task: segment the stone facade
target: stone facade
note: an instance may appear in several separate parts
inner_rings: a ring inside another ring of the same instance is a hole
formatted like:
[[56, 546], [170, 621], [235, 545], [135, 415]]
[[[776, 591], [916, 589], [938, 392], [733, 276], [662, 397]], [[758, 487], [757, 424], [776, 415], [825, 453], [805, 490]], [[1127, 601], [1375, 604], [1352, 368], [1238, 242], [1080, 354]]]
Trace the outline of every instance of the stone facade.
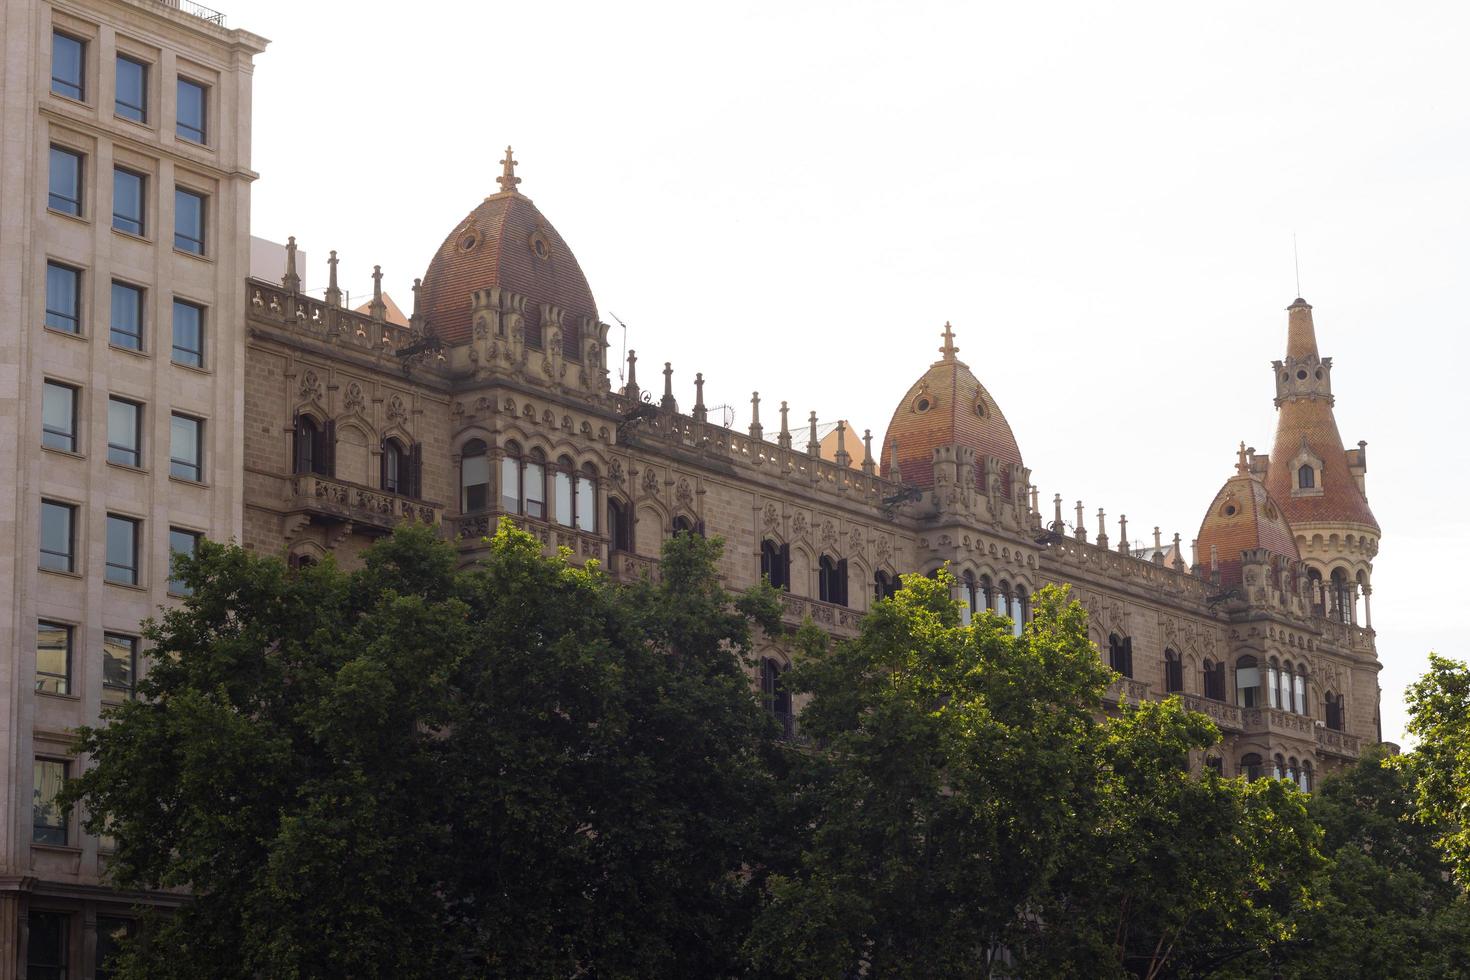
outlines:
[[[174, 529], [224, 540], [240, 537], [244, 347], [239, 341], [248, 261], [252, 60], [266, 42], [190, 5], [139, 0], [5, 0], [0, 33], [0, 310], [0, 594], [0, 669], [4, 678], [0, 723], [4, 776], [0, 829], [0, 979], [24, 975], [25, 963], [63, 956], [72, 976], [92, 976], [100, 915], [104, 932], [129, 912], [130, 900], [103, 887], [107, 847], [82, 831], [76, 813], [40, 834], [34, 825], [38, 793], [49, 792], [53, 775], [84, 763], [68, 757], [71, 729], [97, 722], [104, 700], [127, 696], [126, 643], [137, 636], [139, 622], [170, 602], [170, 537]], [[124, 463], [110, 450], [109, 415], [113, 397], [140, 406], [135, 458]], [[40, 562], [42, 500], [63, 505], [72, 518], [66, 558]], [[174, 412], [202, 422], [197, 472], [175, 476], [171, 432]], [[176, 187], [201, 196], [203, 219], [196, 245], [176, 240]], [[202, 313], [202, 343], [174, 351], [173, 310], [176, 298]], [[141, 317], [114, 334], [114, 282], [141, 292]], [[108, 547], [109, 515], [133, 522], [135, 545], [127, 559]], [[76, 288], [59, 307], [47, 281], [51, 263], [75, 272]], [[43, 622], [69, 642], [69, 656], [48, 651], [41, 672], [37, 652]], [[80, 174], [60, 187], [52, 176], [52, 148], [67, 152]], [[122, 199], [115, 167], [142, 179], [136, 210]], [[203, 96], [203, 118], [179, 107], [179, 78]], [[68, 390], [73, 403], [57, 432], [49, 396]], [[111, 673], [104, 673], [104, 642], [115, 642]], [[28, 921], [47, 934], [30, 943]]]

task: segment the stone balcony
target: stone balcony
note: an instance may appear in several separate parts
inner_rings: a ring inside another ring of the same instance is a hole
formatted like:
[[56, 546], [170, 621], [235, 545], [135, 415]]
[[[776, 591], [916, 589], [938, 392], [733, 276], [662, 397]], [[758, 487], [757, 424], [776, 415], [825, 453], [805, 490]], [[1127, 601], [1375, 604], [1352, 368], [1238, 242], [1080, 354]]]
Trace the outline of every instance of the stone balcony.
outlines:
[[447, 523], [447, 533], [451, 539], [457, 541], [462, 551], [477, 551], [484, 547], [483, 540], [493, 536], [501, 516], [506, 516], [520, 529], [541, 541], [543, 553], [549, 556], [558, 554], [561, 548], [571, 551], [570, 562], [580, 565], [592, 559], [604, 562], [606, 554], [606, 538], [601, 535], [520, 515], [490, 511], [480, 513], [450, 517]]
[[782, 592], [781, 597], [783, 622], [798, 628], [809, 616], [816, 625], [842, 638], [856, 636], [864, 613], [848, 607]]
[[1307, 716], [1268, 707], [1239, 709], [1244, 730], [1250, 733], [1266, 733], [1310, 741], [1316, 741], [1316, 722]]
[[415, 521], [437, 526], [443, 521], [443, 506], [431, 502], [418, 500], [372, 488], [315, 474], [302, 474], [291, 477], [289, 505], [296, 511], [308, 515], [314, 522], [351, 524], [352, 529], [363, 529], [387, 533], [401, 523]]
[[1316, 730], [1316, 740], [1318, 751], [1323, 754], [1350, 760], [1356, 760], [1361, 755], [1362, 739], [1344, 732], [1329, 729], [1320, 725]]
[[1234, 705], [1193, 694], [1179, 693], [1184, 708], [1207, 715], [1223, 732], [1238, 733], [1244, 730], [1240, 708]]
[[1120, 677], [1111, 684], [1104, 694], [1104, 701], [1110, 704], [1120, 704], [1130, 702], [1136, 703], [1149, 698], [1150, 690], [1146, 683], [1125, 677]]

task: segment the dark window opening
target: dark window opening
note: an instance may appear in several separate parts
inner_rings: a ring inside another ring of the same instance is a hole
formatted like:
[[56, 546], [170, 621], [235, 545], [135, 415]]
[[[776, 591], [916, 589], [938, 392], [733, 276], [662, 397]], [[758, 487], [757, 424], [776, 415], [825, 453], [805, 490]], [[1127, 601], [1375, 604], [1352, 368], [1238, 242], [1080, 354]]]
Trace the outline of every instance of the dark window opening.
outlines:
[[1179, 654], [1171, 649], [1165, 649], [1165, 683], [1166, 693], [1173, 693], [1182, 692], [1184, 688], [1183, 679], [1183, 665]]
[[818, 581], [819, 600], [845, 606], [848, 600], [847, 585], [847, 563], [845, 559], [838, 560], [824, 554], [819, 560]]
[[781, 680], [781, 668], [777, 662], [769, 658], [763, 658], [760, 663], [761, 673], [761, 695], [764, 709], [774, 717], [781, 726], [782, 737], [786, 739], [793, 737], [795, 729], [791, 695]]
[[779, 545], [768, 539], [761, 543], [761, 573], [774, 588], [790, 592], [791, 585], [789, 545], [783, 544]]
[[1133, 678], [1131, 637], [1118, 637], [1115, 633], [1109, 636], [1109, 665], [1115, 671], [1128, 678]]

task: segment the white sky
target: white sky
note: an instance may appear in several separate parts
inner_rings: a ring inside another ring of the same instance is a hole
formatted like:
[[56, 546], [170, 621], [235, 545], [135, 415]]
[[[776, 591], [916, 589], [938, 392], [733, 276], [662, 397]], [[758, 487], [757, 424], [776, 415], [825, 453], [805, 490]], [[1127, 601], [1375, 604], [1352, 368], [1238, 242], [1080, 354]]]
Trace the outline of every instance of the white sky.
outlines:
[[1156, 525], [1192, 539], [1242, 440], [1268, 453], [1275, 428], [1270, 360], [1283, 356], [1297, 234], [1303, 295], [1314, 304], [1320, 348], [1333, 359], [1338, 423], [1347, 444], [1369, 441], [1368, 495], [1384, 532], [1374, 582], [1386, 738], [1402, 735], [1402, 688], [1423, 670], [1427, 650], [1467, 657], [1470, 631], [1452, 562], [1468, 545], [1464, 301], [1453, 285], [1468, 266], [1470, 9], [1460, 4], [1033, 4], [818, 2], [715, 4], [252, 1], [226, 9], [232, 23], [273, 39], [255, 73], [255, 234], [281, 241], [294, 233], [313, 261], [305, 283], [322, 286], [327, 249], [340, 250], [344, 288], [366, 299], [372, 263], [384, 265], [386, 287], [404, 307], [438, 244], [494, 185], [504, 145], [514, 143], [522, 186], [573, 247], [602, 308], [626, 320], [650, 388], [668, 359], [687, 408], [695, 370], [706, 373], [708, 403], [732, 402], [745, 426], [751, 390], [762, 392], [769, 430], [779, 401], [883, 433], [898, 398], [933, 359], [947, 318], [966, 359], [1006, 412], [1043, 495], [1107, 509], [1113, 540], [1119, 512], [1139, 538]]

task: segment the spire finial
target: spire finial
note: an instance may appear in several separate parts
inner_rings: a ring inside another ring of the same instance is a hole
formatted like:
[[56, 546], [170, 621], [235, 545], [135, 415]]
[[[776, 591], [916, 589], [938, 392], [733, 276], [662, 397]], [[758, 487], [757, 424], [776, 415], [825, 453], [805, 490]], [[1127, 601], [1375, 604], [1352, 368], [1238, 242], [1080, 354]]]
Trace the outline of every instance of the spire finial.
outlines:
[[944, 345], [939, 349], [945, 361], [952, 361], [956, 359], [955, 356], [959, 349], [953, 342], [954, 337], [952, 328], [950, 322], [946, 321], [944, 331], [942, 335], [944, 339]]
[[707, 421], [707, 411], [704, 401], [704, 381], [702, 372], [698, 372], [695, 379], [696, 395], [696, 401], [693, 410], [693, 417], [698, 422], [703, 422]]
[[789, 409], [787, 401], [783, 400], [780, 406], [781, 427], [777, 442], [783, 448], [789, 449], [792, 443], [792, 439], [789, 427]]
[[373, 298], [370, 304], [369, 312], [373, 319], [382, 322], [386, 316], [386, 306], [383, 299], [382, 284], [382, 273], [380, 265], [374, 265], [373, 278]]
[[808, 453], [813, 458], [820, 458], [820, 452], [821, 448], [817, 433], [818, 426], [817, 415], [816, 411], [811, 411], [809, 417], [809, 432]]
[[324, 299], [327, 305], [333, 307], [340, 307], [342, 295], [338, 285], [338, 260], [336, 250], [331, 250], [328, 258], [329, 272], [329, 283], [324, 295]]
[[496, 179], [501, 189], [501, 193], [518, 193], [516, 187], [522, 180], [515, 175], [514, 169], [518, 162], [513, 156], [512, 148], [508, 145], [505, 152], [505, 156], [502, 162], [503, 171], [501, 176]]
[[663, 373], [664, 377], [664, 393], [659, 405], [663, 410], [673, 413], [678, 413], [677, 403], [672, 391], [672, 376], [673, 372], [671, 362], [665, 362]]
[[1248, 471], [1248, 466], [1246, 456], [1246, 448], [1245, 444], [1242, 440], [1239, 445], [1238, 453], [1237, 472], [1245, 475]]
[[864, 450], [864, 457], [861, 465], [865, 474], [872, 475], [875, 471], [876, 465], [872, 453], [872, 434], [870, 429], [865, 429], [863, 438]]
[[298, 292], [300, 287], [300, 280], [297, 270], [297, 246], [295, 236], [289, 236], [286, 248], [286, 267], [282, 282], [285, 289], [292, 294]]
[[761, 425], [759, 413], [760, 399], [759, 392], [753, 392], [751, 399], [752, 412], [749, 430], [750, 437], [754, 440], [759, 441], [763, 439], [763, 426]]

